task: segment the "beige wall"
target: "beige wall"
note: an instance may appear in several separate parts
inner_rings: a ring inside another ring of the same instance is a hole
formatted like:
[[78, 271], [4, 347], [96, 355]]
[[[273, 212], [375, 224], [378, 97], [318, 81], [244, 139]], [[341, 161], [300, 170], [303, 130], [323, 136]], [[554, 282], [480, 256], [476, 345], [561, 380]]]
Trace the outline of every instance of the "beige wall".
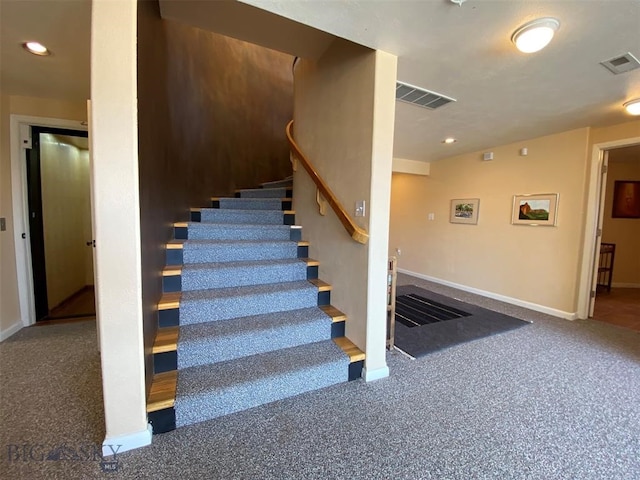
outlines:
[[[13, 185], [12, 179], [21, 179], [22, 172], [12, 172], [10, 116], [16, 115], [79, 121], [87, 121], [86, 103], [82, 101], [77, 102], [19, 96], [0, 95], [0, 216], [6, 218], [7, 226], [7, 231], [0, 233], [1, 250], [0, 281], [0, 340], [20, 329], [22, 325], [16, 266], [16, 240], [22, 242], [20, 234], [26, 231], [22, 219], [13, 219], [13, 203], [21, 199], [13, 199], [13, 191], [20, 187]], [[22, 149], [19, 154], [24, 154]]]
[[620, 161], [610, 160], [607, 175], [607, 183], [603, 223], [603, 233], [602, 242], [616, 243], [616, 248], [613, 281], [613, 286], [634, 286], [640, 288], [640, 255], [638, 247], [640, 243], [640, 219], [618, 218], [612, 218], [612, 208], [614, 189], [614, 181], [619, 180], [631, 180], [640, 181], [640, 157], [633, 161]]
[[[346, 335], [367, 353], [366, 368], [369, 372], [385, 369], [384, 350], [386, 261], [389, 184], [392, 157], [391, 152], [393, 129], [393, 94], [395, 82], [395, 56], [390, 59], [372, 50], [338, 39], [318, 61], [302, 60], [296, 65], [294, 88], [295, 137], [304, 152], [350, 214], [354, 214], [355, 203], [359, 200], [366, 200], [369, 211], [368, 217], [356, 218], [357, 223], [372, 234], [368, 245], [362, 245], [352, 240], [330, 209], [325, 217], [319, 216], [315, 196], [315, 187], [301, 166], [294, 175], [296, 221], [304, 227], [303, 236], [311, 242], [310, 255], [320, 261], [320, 278], [333, 284], [332, 303], [348, 315]], [[391, 128], [381, 123], [378, 137], [374, 138], [374, 113], [376, 108], [390, 108], [386, 111], [379, 110], [381, 122], [391, 120]], [[380, 104], [373, 105], [377, 92], [382, 95]], [[372, 185], [376, 192], [375, 203], [372, 197]], [[383, 217], [383, 230], [377, 223]], [[376, 299], [371, 293], [380, 290]], [[378, 184], [376, 178], [387, 183]], [[377, 67], [387, 72], [377, 72]]]
[[90, 250], [85, 243], [91, 236], [85, 237], [87, 230], [90, 226], [87, 207], [90, 203], [88, 155], [84, 154], [75, 146], [62, 143], [52, 134], [41, 134], [40, 140], [41, 185], [45, 247], [45, 257], [48, 305], [52, 309], [87, 285], [86, 250]]
[[6, 219], [6, 231], [0, 233], [0, 341], [16, 331], [21, 327], [17, 282], [17, 277], [15, 257], [14, 229], [12, 209], [11, 184], [11, 169], [9, 119], [10, 103], [10, 96], [0, 94], [0, 217]]
[[[494, 161], [482, 161], [482, 152], [459, 156], [432, 163], [429, 178], [394, 174], [392, 192], [390, 251], [401, 248], [398, 268], [428, 277], [516, 300], [523, 304], [537, 305], [560, 316], [570, 317], [576, 310], [577, 293], [576, 282], [581, 255], [583, 220], [582, 206], [585, 182], [588, 138], [589, 130], [585, 128], [494, 148]], [[513, 195], [526, 193], [559, 193], [557, 227], [514, 226], [510, 222]], [[449, 222], [450, 200], [456, 198], [480, 198], [478, 225], [454, 224]], [[519, 156], [519, 149], [528, 147], [528, 157]], [[435, 213], [434, 221], [427, 220], [428, 213]]]

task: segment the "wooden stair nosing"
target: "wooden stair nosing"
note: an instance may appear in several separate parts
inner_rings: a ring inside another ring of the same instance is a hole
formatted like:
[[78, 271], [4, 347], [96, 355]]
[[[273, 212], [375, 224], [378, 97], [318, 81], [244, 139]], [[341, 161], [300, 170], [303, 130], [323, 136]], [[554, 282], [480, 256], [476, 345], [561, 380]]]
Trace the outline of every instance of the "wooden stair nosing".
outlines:
[[332, 290], [332, 286], [322, 280], [318, 279], [310, 279], [306, 281], [308, 281], [317, 287], [320, 292], [326, 291], [330, 291]]
[[351, 364], [352, 363], [365, 360], [365, 353], [361, 350], [352, 342], [348, 338], [344, 337], [333, 338], [334, 343], [335, 343], [349, 356]]
[[179, 335], [179, 327], [175, 326], [171, 327], [162, 327], [158, 329], [152, 351], [153, 354], [164, 353], [177, 350], [177, 346]]
[[146, 409], [148, 413], [173, 407], [175, 404], [177, 385], [177, 378], [178, 374], [175, 370], [154, 375], [150, 392], [147, 401]]
[[177, 308], [179, 308], [181, 299], [181, 292], [169, 292], [163, 294], [158, 305], [158, 310], [167, 310]]
[[176, 239], [168, 241], [165, 248], [170, 249], [183, 249], [184, 247], [184, 240]]

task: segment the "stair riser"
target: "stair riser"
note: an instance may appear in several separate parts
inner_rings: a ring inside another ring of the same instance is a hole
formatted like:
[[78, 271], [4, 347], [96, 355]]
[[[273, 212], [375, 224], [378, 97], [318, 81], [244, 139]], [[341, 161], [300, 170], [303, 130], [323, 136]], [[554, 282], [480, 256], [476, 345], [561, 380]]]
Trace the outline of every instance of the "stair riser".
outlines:
[[[272, 225], [292, 225], [293, 221], [291, 220], [292, 214], [283, 213], [281, 210], [237, 210], [215, 209], [202, 209], [198, 212], [192, 212], [191, 217], [191, 221], [199, 221], [205, 223], [249, 224], [253, 225], [257, 224]], [[200, 219], [197, 220], [198, 215]]]
[[244, 357], [326, 340], [331, 334], [331, 324], [329, 318], [304, 323], [275, 325], [269, 329], [259, 329], [246, 331], [238, 335], [228, 335], [211, 338], [203, 338], [195, 342], [180, 342], [178, 347], [177, 364], [178, 368], [182, 369], [200, 365], [212, 364]]
[[187, 291], [207, 289], [254, 285], [285, 282], [303, 280], [307, 280], [307, 267], [302, 261], [297, 264], [258, 266], [241, 268], [221, 268], [213, 270], [204, 271], [200, 270], [184, 270], [182, 276], [182, 290]]
[[179, 310], [179, 324], [184, 325], [224, 320], [235, 318], [318, 306], [318, 292], [314, 289], [307, 289], [293, 293], [289, 291], [255, 295], [242, 297], [219, 298], [212, 301], [185, 301], [181, 303]]
[[292, 207], [292, 201], [279, 198], [236, 198], [232, 199], [213, 199], [211, 202], [211, 208], [218, 209], [258, 210], [290, 210]]
[[188, 279], [184, 271], [182, 275], [168, 275], [163, 277], [163, 293], [194, 290], [206, 288], [221, 288], [235, 286], [241, 286], [261, 283], [261, 284], [290, 281], [316, 279], [318, 274], [318, 266], [307, 266], [301, 262], [301, 266], [296, 265], [294, 271], [283, 271], [277, 268], [270, 267], [258, 268], [252, 267], [251, 271], [244, 270], [232, 272], [239, 269], [210, 269], [192, 274]]
[[212, 224], [192, 224], [187, 227], [183, 226], [174, 227], [174, 238], [180, 240], [209, 240], [230, 241], [234, 240], [243, 241], [257, 240], [270, 241], [287, 241], [285, 240], [300, 241], [302, 238], [302, 229], [283, 225], [281, 226], [268, 226], [263, 227], [239, 225], [235, 226]]
[[224, 262], [249, 261], [290, 259], [299, 258], [298, 245], [292, 241], [291, 243], [275, 245], [261, 248], [250, 244], [244, 245], [240, 244], [222, 245], [201, 245], [185, 244], [183, 251], [183, 260], [184, 264], [194, 264]]
[[263, 188], [261, 189], [244, 189], [237, 192], [235, 196], [238, 198], [274, 198], [278, 199], [287, 198], [291, 198], [293, 194], [292, 188]]
[[[183, 248], [177, 249], [166, 249], [166, 266], [172, 266], [182, 265], [185, 263], [184, 259]], [[309, 250], [308, 246], [303, 246], [297, 245], [297, 254], [294, 258], [308, 258], [309, 254]], [[204, 263], [215, 263], [215, 260], [210, 262], [201, 262]], [[223, 261], [231, 261], [226, 259]], [[310, 277], [312, 278], [318, 278], [317, 277]], [[256, 260], [255, 258], [251, 260]]]
[[[165, 293], [178, 292], [180, 291], [195, 290], [195, 288], [189, 288], [187, 283], [187, 287], [183, 286], [183, 279], [182, 275], [165, 275], [162, 279], [162, 291]], [[310, 265], [306, 267], [306, 277], [302, 278], [301, 276], [296, 275], [296, 277], [280, 277], [283, 278], [291, 278], [291, 280], [274, 280], [280, 282], [300, 280], [312, 280], [318, 278], [318, 265]], [[229, 287], [233, 286], [250, 285], [249, 283], [230, 285], [226, 279], [223, 283], [216, 283], [217, 287], [207, 287], [210, 288], [218, 288], [227, 286]], [[269, 281], [264, 283], [270, 283]]]
[[219, 417], [311, 391], [328, 387], [335, 384], [348, 381], [348, 368], [341, 361], [333, 363], [313, 366], [283, 375], [275, 375], [265, 379], [247, 384], [236, 385], [227, 389], [192, 397], [182, 397], [178, 395], [176, 402], [176, 426], [179, 427]]
[[293, 181], [294, 180], [291, 179], [287, 180], [281, 180], [269, 182], [266, 182], [261, 184], [261, 188], [292, 188], [293, 186]]

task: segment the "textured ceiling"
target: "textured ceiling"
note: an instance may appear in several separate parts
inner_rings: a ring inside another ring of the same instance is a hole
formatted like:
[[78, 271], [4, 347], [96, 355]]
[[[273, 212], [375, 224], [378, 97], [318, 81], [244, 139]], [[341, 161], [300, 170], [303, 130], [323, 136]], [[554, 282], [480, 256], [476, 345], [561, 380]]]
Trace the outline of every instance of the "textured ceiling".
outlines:
[[[621, 123], [634, 119], [622, 111], [621, 105], [626, 100], [640, 96], [640, 69], [616, 77], [598, 63], [631, 51], [640, 60], [640, 0], [558, 0], [554, 1], [514, 0], [468, 0], [461, 7], [447, 0], [408, 1], [404, 0], [297, 1], [241, 0], [369, 47], [387, 51], [398, 56], [398, 80], [453, 97], [458, 101], [433, 111], [398, 102], [396, 108], [395, 157], [428, 161], [581, 127]], [[561, 26], [551, 44], [544, 50], [528, 55], [517, 52], [510, 40], [511, 34], [521, 24], [542, 16], [553, 16], [560, 20]], [[459, 139], [454, 145], [442, 145], [441, 140], [449, 135]]]
[[[429, 161], [576, 128], [620, 123], [634, 119], [622, 111], [621, 104], [626, 100], [640, 96], [640, 69], [615, 77], [598, 63], [630, 51], [640, 59], [640, 0], [467, 0], [461, 7], [447, 0], [329, 0], [297, 1], [242, 0], [249, 4], [361, 44], [398, 55], [398, 79], [454, 98], [458, 101], [433, 111], [397, 102], [394, 157]], [[0, 0], [0, 89], [6, 94], [82, 100], [89, 98], [91, 0]], [[554, 16], [560, 20], [561, 26], [554, 40], [544, 51], [529, 55], [520, 54], [510, 42], [511, 33], [522, 23], [541, 16]], [[54, 54], [50, 57], [41, 58], [26, 54], [20, 47], [20, 42], [36, 39], [48, 45]], [[459, 140], [454, 145], [442, 145], [441, 139], [452, 135]]]

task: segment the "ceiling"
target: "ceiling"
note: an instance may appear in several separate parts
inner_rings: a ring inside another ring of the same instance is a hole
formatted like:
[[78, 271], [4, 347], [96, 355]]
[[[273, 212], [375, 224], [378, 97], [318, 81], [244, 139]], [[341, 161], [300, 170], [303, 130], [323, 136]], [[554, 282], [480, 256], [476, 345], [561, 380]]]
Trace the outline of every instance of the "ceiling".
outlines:
[[[398, 56], [398, 80], [455, 98], [457, 101], [434, 111], [397, 102], [394, 157], [431, 161], [576, 128], [621, 123], [634, 119], [622, 111], [622, 102], [640, 96], [640, 69], [615, 76], [598, 63], [629, 52], [640, 58], [640, 0], [468, 0], [460, 6], [448, 0], [316, 0], [312, 1], [242, 0], [244, 4], [252, 5], [369, 47], [384, 50]], [[90, 24], [91, 0], [38, 0], [26, 1], [0, 0], [0, 80], [3, 93], [55, 98], [84, 100], [89, 97]], [[552, 16], [560, 19], [561, 25], [552, 43], [542, 51], [528, 55], [517, 52], [510, 40], [511, 33], [524, 22], [543, 16]], [[20, 42], [36, 39], [50, 47], [54, 54], [44, 58], [27, 55], [20, 47]], [[441, 141], [450, 135], [458, 139], [453, 145], [444, 145]]]

